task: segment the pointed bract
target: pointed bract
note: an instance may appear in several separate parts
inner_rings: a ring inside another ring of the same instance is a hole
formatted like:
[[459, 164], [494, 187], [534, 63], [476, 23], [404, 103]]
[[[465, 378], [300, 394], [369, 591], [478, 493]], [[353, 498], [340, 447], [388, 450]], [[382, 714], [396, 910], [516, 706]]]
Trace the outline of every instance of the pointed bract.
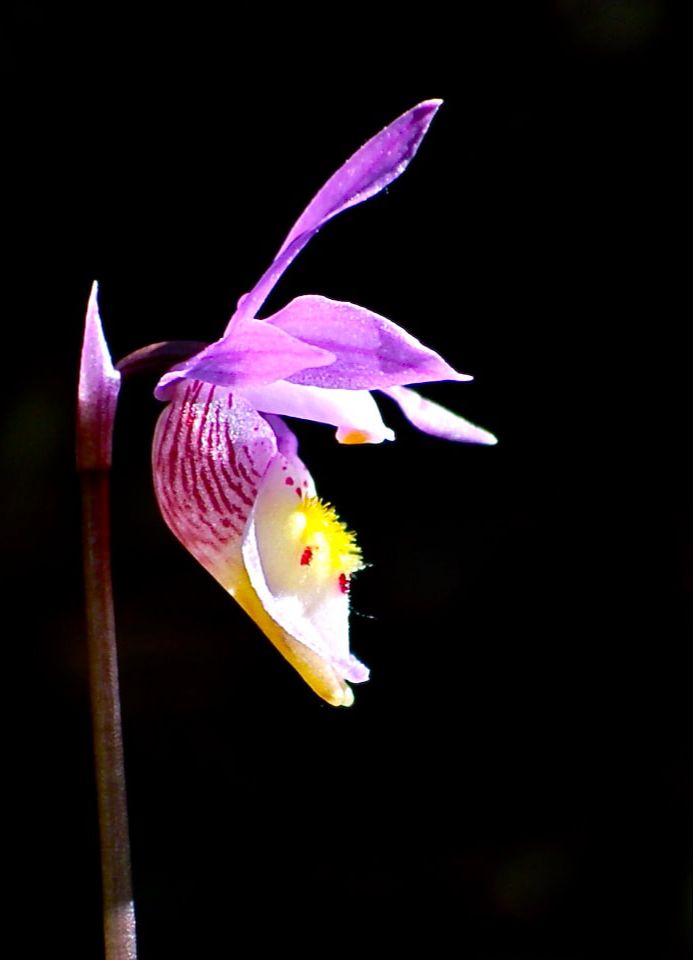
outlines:
[[112, 441], [114, 420], [121, 379], [120, 373], [114, 368], [104, 335], [98, 305], [98, 284], [93, 282], [87, 308], [79, 374], [77, 424], [77, 470], [105, 470], [110, 466], [112, 457]]

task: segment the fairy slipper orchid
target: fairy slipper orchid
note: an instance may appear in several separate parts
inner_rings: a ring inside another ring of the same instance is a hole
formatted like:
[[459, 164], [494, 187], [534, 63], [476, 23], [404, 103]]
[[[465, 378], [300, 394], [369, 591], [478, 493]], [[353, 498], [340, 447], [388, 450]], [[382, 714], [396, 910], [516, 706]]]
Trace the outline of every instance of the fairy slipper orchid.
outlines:
[[396, 401], [407, 418], [420, 430], [452, 440], [494, 444], [494, 436], [409, 390], [405, 385], [442, 380], [470, 380], [393, 322], [361, 306], [313, 295], [299, 296], [270, 317], [257, 316], [274, 285], [298, 253], [330, 218], [378, 193], [404, 171], [420, 144], [441, 101], [430, 99], [410, 109], [361, 147], [321, 188], [294, 225], [269, 268], [251, 291], [242, 297], [221, 339], [171, 367], [160, 379], [154, 394], [167, 403], [157, 425], [153, 448], [154, 487], [164, 519], [180, 541], [252, 617], [269, 638], [319, 695], [333, 705], [349, 705], [354, 699], [349, 684], [367, 680], [368, 669], [350, 654], [348, 632], [350, 579], [363, 564], [356, 540], [329, 505], [318, 498], [311, 475], [298, 457], [296, 440], [281, 415], [335, 425], [338, 442], [349, 444], [394, 440], [370, 391], [382, 391]]

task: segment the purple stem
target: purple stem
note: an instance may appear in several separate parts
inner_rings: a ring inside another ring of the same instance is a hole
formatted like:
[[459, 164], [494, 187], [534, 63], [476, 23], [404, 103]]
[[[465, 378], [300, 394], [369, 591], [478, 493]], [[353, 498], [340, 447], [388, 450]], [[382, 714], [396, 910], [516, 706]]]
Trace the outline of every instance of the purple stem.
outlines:
[[135, 916], [132, 891], [115, 628], [110, 560], [109, 474], [111, 462], [113, 428], [121, 377], [113, 366], [103, 333], [98, 306], [98, 286], [94, 282], [88, 303], [80, 365], [77, 414], [77, 469], [81, 483], [83, 519], [83, 544], [89, 676], [101, 848], [105, 952], [105, 960], [136, 960]]
[[90, 689], [101, 848], [105, 951], [106, 960], [137, 960], [134, 905], [132, 892], [128, 824], [118, 678], [118, 670], [110, 566], [109, 479], [107, 469], [82, 471], [83, 543]]

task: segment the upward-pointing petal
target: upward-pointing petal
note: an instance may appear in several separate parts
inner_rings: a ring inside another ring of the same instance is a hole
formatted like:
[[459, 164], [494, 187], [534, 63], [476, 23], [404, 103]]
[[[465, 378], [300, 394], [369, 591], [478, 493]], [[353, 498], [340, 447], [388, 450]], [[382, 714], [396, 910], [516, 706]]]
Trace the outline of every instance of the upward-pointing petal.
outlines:
[[280, 249], [281, 254], [300, 234], [317, 229], [336, 214], [373, 196], [403, 173], [416, 152], [442, 100], [435, 99], [422, 102], [403, 114], [370, 139], [333, 174], [312, 200], [292, 228]]
[[276, 258], [252, 290], [239, 301], [238, 308], [227, 327], [227, 335], [242, 317], [254, 317], [284, 271], [317, 231], [330, 219], [346, 209], [372, 197], [402, 174], [415, 154], [442, 100], [435, 99], [422, 102], [406, 112], [373, 137], [350, 157], [328, 180], [305, 209], [287, 236]]

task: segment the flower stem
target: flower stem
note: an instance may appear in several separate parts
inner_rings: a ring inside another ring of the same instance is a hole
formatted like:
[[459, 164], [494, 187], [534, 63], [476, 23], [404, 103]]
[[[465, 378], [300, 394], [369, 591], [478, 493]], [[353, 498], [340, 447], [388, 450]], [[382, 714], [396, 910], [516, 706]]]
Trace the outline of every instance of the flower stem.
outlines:
[[83, 522], [83, 543], [90, 688], [101, 848], [105, 951], [105, 960], [136, 960], [135, 914], [132, 891], [117, 659], [110, 562], [109, 479], [108, 469], [81, 470]]

